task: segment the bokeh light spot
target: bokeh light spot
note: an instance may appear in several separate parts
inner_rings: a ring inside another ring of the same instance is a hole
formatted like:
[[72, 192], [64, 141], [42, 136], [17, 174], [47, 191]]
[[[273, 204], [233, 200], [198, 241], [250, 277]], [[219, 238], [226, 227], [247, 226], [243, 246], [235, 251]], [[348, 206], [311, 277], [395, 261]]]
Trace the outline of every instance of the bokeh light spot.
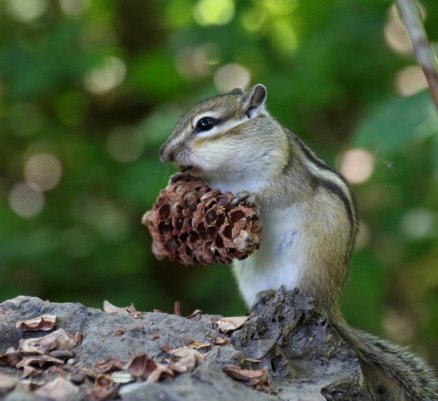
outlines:
[[438, 234], [437, 226], [438, 222], [438, 218], [437, 214], [427, 209], [422, 208], [418, 208], [409, 211], [405, 214], [401, 222], [401, 228], [404, 234], [408, 237], [412, 239], [422, 239], [430, 237]]
[[398, 13], [396, 6], [392, 4], [389, 10], [387, 23], [384, 28], [384, 33], [385, 39], [389, 47], [396, 52], [404, 55], [412, 53], [412, 46], [408, 34], [404, 25]]
[[54, 155], [47, 153], [39, 153], [32, 156], [26, 161], [24, 169], [24, 175], [27, 183], [30, 187], [35, 188], [41, 191], [47, 191], [56, 187], [60, 182], [62, 175], [62, 169], [60, 161]]
[[10, 190], [8, 199], [11, 209], [19, 216], [25, 218], [31, 218], [37, 216], [43, 209], [45, 201], [43, 193], [39, 190], [35, 189], [24, 183], [18, 183]]
[[214, 83], [219, 92], [228, 92], [236, 87], [240, 87], [244, 88], [248, 86], [251, 76], [250, 72], [244, 67], [239, 64], [234, 63], [230, 63], [223, 66], [219, 68], [216, 72], [214, 76]]
[[395, 81], [396, 89], [398, 93], [404, 96], [409, 96], [414, 94], [428, 87], [427, 82], [421, 67], [417, 66], [408, 66], [398, 72], [396, 76]]
[[350, 149], [343, 154], [341, 158], [340, 166], [340, 170], [344, 177], [350, 182], [356, 184], [365, 182], [370, 177], [374, 170], [375, 158], [369, 151], [361, 149]]
[[235, 6], [233, 0], [199, 0], [195, 6], [193, 11], [195, 20], [201, 25], [224, 25], [228, 23], [233, 19], [235, 12]]
[[84, 83], [87, 90], [94, 94], [99, 95], [111, 91], [122, 83], [126, 74], [126, 67], [124, 62], [119, 58], [112, 56], [110, 56], [105, 58], [104, 64], [100, 67], [92, 69], [84, 78]]
[[28, 23], [33, 21], [37, 19], [46, 13], [49, 4], [47, 0], [6, 0], [5, 7], [6, 11], [10, 16], [10, 17], [19, 22]]
[[70, 16], [78, 16], [82, 14], [89, 8], [91, 0], [60, 0], [60, 6], [65, 15]]
[[296, 50], [298, 45], [298, 41], [296, 33], [294, 28], [289, 20], [289, 19], [284, 18], [276, 20], [273, 24], [270, 35], [273, 44], [279, 52], [288, 55], [293, 54]]

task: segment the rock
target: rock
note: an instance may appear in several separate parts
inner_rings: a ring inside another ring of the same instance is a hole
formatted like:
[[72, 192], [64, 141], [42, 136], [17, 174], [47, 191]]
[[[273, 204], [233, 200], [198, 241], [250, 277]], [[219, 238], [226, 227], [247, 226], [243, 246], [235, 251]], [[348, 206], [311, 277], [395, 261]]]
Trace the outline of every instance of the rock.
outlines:
[[[361, 385], [362, 378], [358, 360], [354, 353], [338, 335], [335, 329], [314, 311], [311, 300], [297, 290], [291, 291], [280, 289], [275, 295], [262, 299], [254, 308], [248, 320], [237, 330], [222, 334], [214, 324], [222, 317], [202, 314], [189, 318], [158, 312], [138, 312], [129, 308], [112, 313], [72, 303], [53, 303], [30, 297], [20, 297], [0, 303], [0, 362], [0, 374], [20, 380], [14, 388], [5, 387], [0, 398], [9, 401], [33, 401], [42, 399], [34, 391], [61, 376], [78, 389], [66, 385], [73, 400], [120, 399], [128, 401], [153, 400], [191, 401], [204, 400], [214, 401], [233, 400], [270, 401], [287, 399], [293, 401], [355, 400], [368, 401], [372, 400]], [[1, 358], [11, 346], [17, 351], [14, 355], [23, 356], [19, 348], [20, 340], [48, 335], [47, 331], [28, 332], [15, 327], [17, 322], [38, 317], [44, 314], [56, 315], [56, 324], [54, 330], [63, 329], [77, 340], [77, 344], [67, 351], [50, 351], [62, 362], [51, 365], [49, 361], [41, 367], [33, 365], [24, 370], [14, 367], [15, 359]], [[110, 371], [121, 371], [129, 379], [129, 363], [137, 356], [146, 354], [143, 376], [133, 377], [125, 383], [113, 383]], [[195, 359], [188, 364], [172, 355], [171, 350], [189, 346], [198, 350], [197, 365], [192, 371]], [[242, 372], [237, 381], [224, 372], [225, 365]], [[269, 378], [254, 379], [252, 373], [263, 372], [264, 368]], [[29, 378], [21, 379], [23, 373], [29, 374]], [[4, 366], [8, 360], [12, 366]]]

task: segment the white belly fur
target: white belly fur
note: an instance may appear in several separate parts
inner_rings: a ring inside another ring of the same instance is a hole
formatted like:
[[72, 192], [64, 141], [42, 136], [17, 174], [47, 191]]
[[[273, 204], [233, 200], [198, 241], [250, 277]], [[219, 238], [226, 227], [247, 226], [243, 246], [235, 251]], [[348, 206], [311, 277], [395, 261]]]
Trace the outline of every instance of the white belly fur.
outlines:
[[280, 209], [272, 209], [260, 214], [263, 228], [260, 248], [245, 260], [234, 262], [234, 271], [240, 291], [249, 308], [256, 302], [258, 292], [269, 290], [275, 290], [283, 285], [288, 289], [292, 289], [298, 286], [302, 272], [305, 267], [303, 251], [300, 246], [303, 242], [302, 238], [304, 234], [302, 224], [302, 207], [297, 206]]

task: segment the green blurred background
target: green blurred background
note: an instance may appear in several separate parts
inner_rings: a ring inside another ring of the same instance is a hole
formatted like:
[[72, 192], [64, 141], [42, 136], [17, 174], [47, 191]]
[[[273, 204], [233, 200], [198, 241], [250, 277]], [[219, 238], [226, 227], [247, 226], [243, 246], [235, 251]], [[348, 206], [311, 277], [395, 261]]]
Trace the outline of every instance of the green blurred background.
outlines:
[[[360, 238], [343, 298], [343, 309], [349, 323], [405, 344], [412, 344], [414, 349], [438, 367], [438, 121], [421, 72], [412, 58], [410, 45], [394, 6], [387, 0], [359, 0], [1, 0], [0, 5], [0, 301], [23, 293], [57, 301], [78, 301], [90, 306], [100, 306], [104, 298], [120, 306], [133, 302], [140, 310], [160, 309], [171, 312], [174, 300], [181, 300], [184, 314], [198, 307], [207, 313], [245, 314], [228, 266], [186, 268], [165, 261], [157, 262], [150, 252], [150, 237], [139, 221], [174, 170], [159, 163], [157, 149], [172, 129], [178, 116], [195, 102], [215, 93], [262, 82], [269, 88], [268, 108], [279, 120], [304, 138], [323, 158], [341, 170], [351, 182], [357, 195], [362, 221]], [[420, 5], [429, 39], [438, 41], [438, 1], [424, 0]]]

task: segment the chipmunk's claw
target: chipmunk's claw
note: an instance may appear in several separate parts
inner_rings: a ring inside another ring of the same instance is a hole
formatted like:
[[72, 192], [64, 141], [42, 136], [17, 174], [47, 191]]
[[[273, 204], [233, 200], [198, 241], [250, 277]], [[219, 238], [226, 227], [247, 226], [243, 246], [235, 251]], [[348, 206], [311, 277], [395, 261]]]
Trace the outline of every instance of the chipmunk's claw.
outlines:
[[247, 191], [242, 191], [235, 195], [231, 202], [232, 205], [235, 206], [242, 203], [249, 207], [255, 207], [256, 205], [256, 199], [255, 195]]

